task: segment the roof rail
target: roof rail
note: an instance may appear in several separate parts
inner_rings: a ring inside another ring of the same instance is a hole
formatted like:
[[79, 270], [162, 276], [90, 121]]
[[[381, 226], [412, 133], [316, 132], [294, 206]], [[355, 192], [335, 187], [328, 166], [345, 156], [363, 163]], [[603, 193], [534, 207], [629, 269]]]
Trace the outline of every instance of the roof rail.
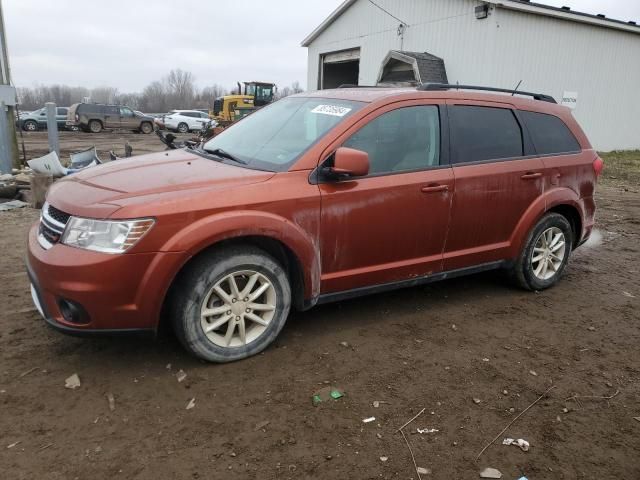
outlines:
[[347, 84], [342, 84], [336, 88], [339, 88], [337, 89], [354, 88], [385, 88], [384, 86], [372, 85], [367, 85]]
[[440, 83], [425, 83], [418, 86], [416, 90], [425, 91], [442, 91], [452, 89], [458, 89], [471, 90], [495, 92], [508, 93], [532, 97], [536, 100], [552, 103], [557, 103], [555, 99], [551, 96], [544, 94], [527, 92], [523, 91], [490, 87], [467, 85], [441, 84]]

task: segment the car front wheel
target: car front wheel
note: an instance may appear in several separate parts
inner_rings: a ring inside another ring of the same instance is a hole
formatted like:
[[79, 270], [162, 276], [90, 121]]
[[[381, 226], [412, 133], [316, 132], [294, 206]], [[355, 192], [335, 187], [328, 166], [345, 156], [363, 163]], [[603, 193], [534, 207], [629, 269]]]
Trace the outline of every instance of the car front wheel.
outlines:
[[289, 314], [291, 302], [291, 291], [286, 273], [276, 260], [260, 249], [250, 246], [234, 246], [206, 253], [199, 258], [180, 276], [172, 293], [170, 312], [177, 337], [186, 348], [198, 357], [211, 362], [228, 362], [243, 359], [260, 352], [273, 342], [283, 327]]
[[512, 275], [520, 286], [529, 290], [543, 290], [556, 284], [562, 276], [570, 257], [573, 241], [573, 231], [565, 216], [555, 213], [549, 213], [539, 221], [530, 233], [524, 248], [521, 254], [512, 269]]
[[187, 124], [185, 123], [180, 123], [177, 128], [178, 132], [181, 133], [187, 133], [189, 132], [189, 128]]
[[23, 129], [26, 131], [36, 131], [38, 130], [38, 126], [37, 122], [29, 120], [30, 121], [25, 121], [23, 124]]

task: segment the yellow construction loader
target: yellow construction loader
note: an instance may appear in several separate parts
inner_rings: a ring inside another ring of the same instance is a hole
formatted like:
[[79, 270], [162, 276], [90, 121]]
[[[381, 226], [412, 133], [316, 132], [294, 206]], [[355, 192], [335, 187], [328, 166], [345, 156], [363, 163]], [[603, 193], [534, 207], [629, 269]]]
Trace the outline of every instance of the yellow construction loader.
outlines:
[[224, 127], [242, 118], [257, 109], [272, 102], [277, 88], [274, 83], [251, 81], [253, 82], [243, 82], [244, 86], [244, 91], [243, 93], [241, 85], [238, 81], [238, 93], [223, 96], [215, 99], [213, 109], [210, 115], [213, 119], [217, 121], [219, 126]]

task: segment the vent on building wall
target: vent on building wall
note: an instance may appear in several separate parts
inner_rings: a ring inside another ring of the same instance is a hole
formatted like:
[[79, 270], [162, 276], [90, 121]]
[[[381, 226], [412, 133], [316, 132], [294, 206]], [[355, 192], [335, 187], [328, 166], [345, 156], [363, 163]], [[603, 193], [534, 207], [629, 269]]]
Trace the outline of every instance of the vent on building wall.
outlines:
[[489, 11], [489, 6], [488, 4], [484, 4], [475, 7], [475, 13], [476, 19], [484, 19], [488, 17]]

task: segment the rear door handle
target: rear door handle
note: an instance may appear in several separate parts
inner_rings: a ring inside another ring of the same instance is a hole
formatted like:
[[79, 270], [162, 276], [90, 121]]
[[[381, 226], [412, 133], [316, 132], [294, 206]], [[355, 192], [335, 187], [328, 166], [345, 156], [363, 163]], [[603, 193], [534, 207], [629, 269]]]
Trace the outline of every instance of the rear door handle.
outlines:
[[528, 172], [520, 177], [524, 180], [536, 179], [542, 177], [542, 173], [538, 172]]
[[425, 186], [420, 189], [424, 193], [430, 193], [445, 192], [449, 189], [448, 185], [443, 185], [434, 184], [426, 186]]

